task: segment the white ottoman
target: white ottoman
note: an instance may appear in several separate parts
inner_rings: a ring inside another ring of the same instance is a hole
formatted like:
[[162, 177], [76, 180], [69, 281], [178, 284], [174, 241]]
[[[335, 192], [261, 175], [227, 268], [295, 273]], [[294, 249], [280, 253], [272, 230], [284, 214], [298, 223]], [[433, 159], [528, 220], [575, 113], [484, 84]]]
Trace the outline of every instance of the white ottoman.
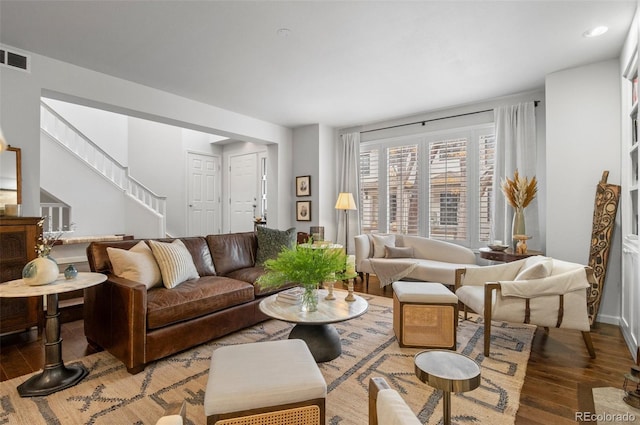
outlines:
[[442, 348], [456, 350], [456, 331], [458, 320], [458, 297], [441, 283], [429, 282], [421, 282], [397, 281], [392, 284], [394, 305], [393, 318], [393, 325], [395, 334], [401, 347]]
[[325, 415], [326, 382], [305, 342], [297, 339], [282, 340], [244, 344], [222, 347], [213, 351], [204, 401], [205, 412], [208, 425], [304, 424], [325, 425]]

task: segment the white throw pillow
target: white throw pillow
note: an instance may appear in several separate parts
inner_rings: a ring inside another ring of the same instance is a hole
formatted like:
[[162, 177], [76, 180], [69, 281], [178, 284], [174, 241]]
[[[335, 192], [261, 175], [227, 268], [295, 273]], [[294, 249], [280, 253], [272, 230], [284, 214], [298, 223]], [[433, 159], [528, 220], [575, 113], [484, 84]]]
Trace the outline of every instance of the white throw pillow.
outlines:
[[526, 259], [520, 271], [515, 278], [514, 281], [540, 279], [550, 276], [553, 268], [553, 261], [551, 257], [537, 256], [533, 256]]
[[115, 275], [133, 281], [143, 283], [149, 289], [162, 284], [162, 277], [156, 260], [151, 250], [144, 241], [140, 241], [129, 250], [107, 247], [107, 253], [109, 258]]
[[395, 247], [395, 235], [383, 235], [371, 234], [373, 245], [373, 258], [381, 258], [385, 257], [385, 246]]
[[200, 278], [190, 253], [184, 244], [180, 239], [176, 239], [172, 243], [168, 243], [150, 240], [151, 249], [155, 258], [158, 263], [162, 277], [163, 283], [165, 287], [171, 289], [188, 280]]

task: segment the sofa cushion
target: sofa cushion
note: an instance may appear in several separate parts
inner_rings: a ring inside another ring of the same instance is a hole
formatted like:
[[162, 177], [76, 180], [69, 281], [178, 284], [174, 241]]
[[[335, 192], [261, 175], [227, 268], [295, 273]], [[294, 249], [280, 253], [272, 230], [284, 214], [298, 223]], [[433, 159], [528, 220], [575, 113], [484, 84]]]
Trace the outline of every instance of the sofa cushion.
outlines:
[[385, 246], [385, 253], [384, 258], [414, 258], [414, 251], [413, 247], [397, 247]]
[[260, 276], [265, 273], [264, 267], [256, 265], [255, 267], [249, 267], [232, 271], [225, 276], [227, 277], [243, 281], [249, 283], [253, 285]]
[[153, 287], [162, 285], [162, 278], [161, 273], [155, 258], [149, 246], [143, 241], [139, 241], [137, 244], [128, 250], [110, 247], [106, 248], [107, 253], [113, 269], [113, 272], [116, 276], [144, 284], [148, 289]]
[[257, 238], [255, 232], [246, 232], [242, 233], [234, 233], [228, 234], [208, 235], [206, 239], [209, 246], [217, 274], [225, 276], [232, 271], [245, 268], [254, 267], [257, 248]]
[[149, 242], [151, 249], [161, 271], [163, 283], [166, 288], [173, 288], [188, 280], [195, 279], [200, 277], [195, 267], [192, 256], [180, 239], [177, 239], [171, 243], [167, 243], [151, 240]]
[[251, 284], [237, 280], [218, 276], [207, 276], [187, 281], [172, 289], [161, 287], [153, 288], [147, 292], [147, 329], [157, 329], [175, 323], [185, 321], [248, 302], [254, 299], [254, 290]]
[[257, 235], [257, 241], [258, 245], [257, 250], [256, 263], [262, 265], [266, 261], [270, 259], [275, 259], [284, 248], [292, 248], [296, 245], [297, 237], [296, 228], [291, 228], [287, 230], [270, 229], [263, 226], [259, 226], [256, 231]]
[[396, 235], [383, 235], [371, 234], [371, 236], [373, 247], [373, 258], [384, 258], [385, 254], [385, 246], [395, 247], [396, 243]]
[[216, 275], [216, 271], [213, 262], [207, 241], [204, 237], [182, 237], [181, 240], [190, 253], [197, 271], [200, 276], [212, 276]]
[[516, 276], [514, 280], [517, 281], [537, 279], [541, 279], [550, 276], [553, 268], [553, 259], [549, 257], [539, 256], [533, 256], [528, 258], [527, 258], [518, 274]]

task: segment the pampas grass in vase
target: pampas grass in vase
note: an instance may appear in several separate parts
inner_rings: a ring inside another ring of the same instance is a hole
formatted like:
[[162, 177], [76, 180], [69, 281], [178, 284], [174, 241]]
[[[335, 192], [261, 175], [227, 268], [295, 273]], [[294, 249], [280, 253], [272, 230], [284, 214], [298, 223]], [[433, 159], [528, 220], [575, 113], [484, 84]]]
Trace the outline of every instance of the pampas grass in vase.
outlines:
[[[506, 178], [501, 182], [501, 187], [507, 201], [514, 209], [514, 216], [512, 226], [512, 236], [526, 235], [524, 210], [534, 199], [537, 193], [537, 180], [535, 176], [530, 179], [526, 177], [522, 178], [516, 168], [513, 179]], [[513, 243], [517, 243], [515, 237]]]

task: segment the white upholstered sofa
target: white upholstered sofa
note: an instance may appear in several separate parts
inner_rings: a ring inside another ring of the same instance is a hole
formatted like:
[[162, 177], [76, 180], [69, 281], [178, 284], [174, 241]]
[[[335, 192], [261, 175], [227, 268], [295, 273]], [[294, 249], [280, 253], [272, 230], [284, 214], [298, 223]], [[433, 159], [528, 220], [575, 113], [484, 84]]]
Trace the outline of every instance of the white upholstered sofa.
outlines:
[[403, 279], [436, 282], [454, 286], [456, 269], [477, 267], [475, 253], [470, 249], [451, 243], [419, 236], [388, 234], [363, 234], [355, 237], [356, 270], [360, 275], [364, 275], [367, 287], [370, 274], [376, 274], [382, 286], [386, 286], [394, 281]]

